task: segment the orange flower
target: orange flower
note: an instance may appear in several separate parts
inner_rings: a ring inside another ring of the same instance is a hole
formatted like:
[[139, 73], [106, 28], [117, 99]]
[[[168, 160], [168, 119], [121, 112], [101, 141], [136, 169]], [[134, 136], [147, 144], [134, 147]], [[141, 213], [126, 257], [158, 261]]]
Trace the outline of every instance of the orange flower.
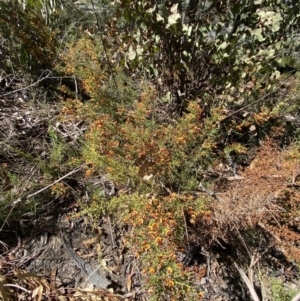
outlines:
[[201, 298], [203, 298], [204, 294], [202, 291], [198, 293], [198, 297]]
[[161, 237], [156, 237], [156, 239], [155, 240], [157, 244], [162, 245], [162, 243], [163, 241]]
[[169, 288], [175, 287], [174, 286], [174, 281], [170, 279], [166, 279], [164, 282], [164, 285]]

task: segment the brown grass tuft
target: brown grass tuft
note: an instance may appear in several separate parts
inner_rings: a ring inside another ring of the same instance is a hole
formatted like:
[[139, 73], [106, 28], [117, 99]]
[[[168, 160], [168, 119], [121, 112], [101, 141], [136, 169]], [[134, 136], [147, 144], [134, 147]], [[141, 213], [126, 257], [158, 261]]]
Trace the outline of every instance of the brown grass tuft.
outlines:
[[297, 159], [289, 154], [294, 152], [293, 146], [283, 151], [276, 146], [275, 141], [267, 140], [260, 147], [256, 157], [248, 168], [239, 174], [239, 180], [227, 182], [227, 186], [224, 192], [220, 193], [216, 192], [216, 196], [210, 204], [210, 208], [211, 214], [208, 222], [207, 216], [199, 216], [197, 220], [197, 227], [209, 237], [208, 242], [210, 243], [221, 238], [225, 241], [229, 240], [233, 233], [253, 228], [258, 226], [268, 233], [274, 240], [283, 249], [285, 254], [294, 259], [299, 260], [300, 251], [296, 245], [300, 240], [300, 226], [298, 226], [300, 219], [300, 194], [298, 185], [296, 184], [297, 176], [300, 172]]

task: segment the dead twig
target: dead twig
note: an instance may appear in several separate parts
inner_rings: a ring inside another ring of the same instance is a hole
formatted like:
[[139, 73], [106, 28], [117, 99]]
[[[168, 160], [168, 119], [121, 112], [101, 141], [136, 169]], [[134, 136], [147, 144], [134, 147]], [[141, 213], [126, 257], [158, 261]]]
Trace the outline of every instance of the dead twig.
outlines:
[[253, 284], [242, 269], [238, 267], [238, 266], [235, 261], [234, 264], [241, 276], [247, 286], [249, 290], [253, 300], [256, 301], [260, 301], [258, 296], [254, 288]]
[[85, 164], [82, 164], [82, 165], [72, 171], [60, 178], [56, 180], [52, 183], [41, 189], [34, 193], [27, 196], [27, 200], [28, 199], [38, 194], [47, 189], [56, 184], [65, 178], [77, 172], [85, 166]]
[[32, 293], [32, 291], [26, 289], [18, 285], [12, 284], [4, 284], [3, 286], [7, 287], [11, 287], [19, 289], [25, 291], [27, 293]]
[[182, 209], [182, 214], [184, 223], [185, 231], [186, 238], [188, 250], [190, 251], [189, 237], [188, 232], [186, 220], [183, 208]]
[[116, 244], [114, 238], [112, 228], [110, 217], [109, 215], [107, 219], [108, 221], [109, 227], [112, 244], [112, 247], [115, 248], [116, 248]]

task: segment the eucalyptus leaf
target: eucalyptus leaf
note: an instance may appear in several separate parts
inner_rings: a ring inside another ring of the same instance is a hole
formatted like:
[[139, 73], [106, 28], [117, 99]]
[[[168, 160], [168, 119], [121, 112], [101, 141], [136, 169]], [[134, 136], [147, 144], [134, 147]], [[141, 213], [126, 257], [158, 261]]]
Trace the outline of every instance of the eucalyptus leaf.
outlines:
[[262, 28], [258, 28], [254, 30], [253, 29], [252, 33], [256, 38], [258, 41], [262, 42], [266, 40], [266, 39], [267, 38], [263, 37], [262, 32]]
[[130, 60], [134, 60], [135, 59], [137, 54], [135, 50], [134, 50], [130, 45], [129, 50], [127, 54], [128, 59]]
[[128, 23], [131, 19], [131, 14], [128, 8], [125, 8], [124, 11], [124, 18]]
[[137, 45], [136, 52], [138, 55], [142, 55], [144, 51], [144, 49], [139, 45]]
[[161, 15], [157, 13], [156, 16], [156, 18], [157, 22], [164, 21], [164, 19]]
[[219, 44], [218, 50], [222, 49], [226, 49], [228, 45], [228, 43], [227, 42], [223, 42], [220, 46]]
[[171, 15], [168, 17], [168, 24], [171, 25], [176, 24], [177, 22], [181, 17], [179, 13], [175, 13]]
[[182, 27], [182, 31], [184, 32], [188, 32], [189, 28], [186, 24], [183, 24]]
[[174, 14], [178, 12], [178, 3], [177, 3], [171, 7], [170, 11]]
[[151, 14], [156, 10], [156, 4], [155, 6], [146, 10], [146, 13]]

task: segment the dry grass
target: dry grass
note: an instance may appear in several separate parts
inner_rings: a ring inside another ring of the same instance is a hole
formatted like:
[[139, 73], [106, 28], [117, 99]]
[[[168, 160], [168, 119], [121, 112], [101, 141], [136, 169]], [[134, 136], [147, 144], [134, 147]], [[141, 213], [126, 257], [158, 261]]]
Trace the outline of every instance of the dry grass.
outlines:
[[197, 227], [208, 236], [209, 243], [220, 240], [228, 241], [232, 237], [232, 233], [238, 233], [243, 230], [252, 229], [258, 226], [274, 238], [275, 243], [283, 247], [285, 255], [297, 260], [300, 260], [300, 251], [296, 245], [297, 241], [300, 241], [300, 235], [296, 224], [300, 218], [298, 215], [299, 211], [300, 194], [296, 182], [299, 169], [297, 156], [290, 156], [294, 151], [293, 146], [283, 151], [279, 149], [274, 141], [266, 140], [260, 147], [256, 156], [251, 165], [239, 174], [238, 180], [228, 181], [225, 191], [221, 193], [215, 192], [216, 196], [212, 201], [210, 205], [210, 216], [199, 216], [197, 222]]

